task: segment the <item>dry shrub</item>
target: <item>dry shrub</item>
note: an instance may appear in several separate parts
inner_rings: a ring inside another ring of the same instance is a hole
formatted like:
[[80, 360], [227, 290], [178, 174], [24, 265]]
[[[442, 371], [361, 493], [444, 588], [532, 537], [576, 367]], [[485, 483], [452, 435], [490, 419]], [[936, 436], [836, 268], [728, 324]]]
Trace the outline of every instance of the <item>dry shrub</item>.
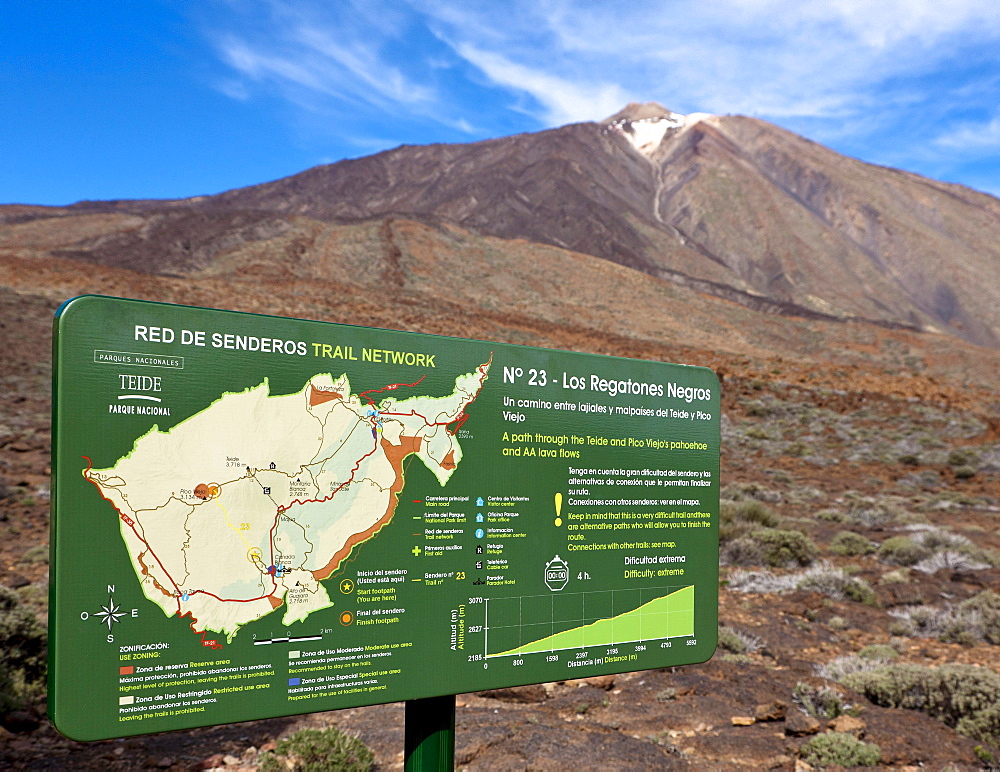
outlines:
[[856, 672], [845, 675], [840, 682], [880, 706], [919, 710], [940, 720], [960, 733], [972, 738], [995, 744], [1000, 743], [1000, 702], [996, 699], [1000, 691], [1000, 674], [988, 669], [969, 665], [952, 664], [935, 668], [912, 664], [891, 664], [865, 672]]
[[1000, 595], [989, 590], [985, 590], [957, 605], [949, 605], [939, 609], [927, 606], [922, 606], [891, 612], [899, 621], [899, 628], [904, 634], [916, 637], [936, 638], [943, 641], [971, 645], [983, 641], [1000, 646]]
[[802, 758], [810, 764], [817, 766], [833, 765], [843, 767], [875, 766], [880, 763], [881, 753], [879, 746], [872, 743], [866, 743], [847, 733], [829, 732], [815, 736], [805, 743], [800, 750]]

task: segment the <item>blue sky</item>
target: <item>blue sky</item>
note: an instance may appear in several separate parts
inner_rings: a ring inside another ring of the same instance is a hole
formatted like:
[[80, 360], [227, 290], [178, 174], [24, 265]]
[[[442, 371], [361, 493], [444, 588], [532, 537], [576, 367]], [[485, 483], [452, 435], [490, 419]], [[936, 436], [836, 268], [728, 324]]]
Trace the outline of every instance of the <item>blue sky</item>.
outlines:
[[0, 203], [64, 204], [84, 199], [184, 197], [211, 193], [282, 177], [317, 164], [370, 154], [402, 144], [466, 142], [606, 117], [630, 101], [656, 101], [677, 112], [735, 113], [758, 116], [855, 157], [1000, 194], [1000, 15], [995, 0], [740, 0], [632, 2], [626, 5], [565, 0], [533, 0], [529, 2], [330, 0], [315, 2], [248, 0], [93, 2], [11, 0], [0, 5]]

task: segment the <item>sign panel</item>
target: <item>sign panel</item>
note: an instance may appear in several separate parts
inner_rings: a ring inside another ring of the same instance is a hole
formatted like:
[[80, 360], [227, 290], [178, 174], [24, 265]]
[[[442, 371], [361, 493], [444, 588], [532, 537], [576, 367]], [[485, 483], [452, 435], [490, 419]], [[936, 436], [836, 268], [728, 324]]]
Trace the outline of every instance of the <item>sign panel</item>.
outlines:
[[718, 601], [719, 383], [710, 369], [179, 306], [90, 296], [69, 301], [56, 316], [54, 354], [50, 714], [59, 731], [77, 740], [91, 740], [705, 661], [715, 651]]

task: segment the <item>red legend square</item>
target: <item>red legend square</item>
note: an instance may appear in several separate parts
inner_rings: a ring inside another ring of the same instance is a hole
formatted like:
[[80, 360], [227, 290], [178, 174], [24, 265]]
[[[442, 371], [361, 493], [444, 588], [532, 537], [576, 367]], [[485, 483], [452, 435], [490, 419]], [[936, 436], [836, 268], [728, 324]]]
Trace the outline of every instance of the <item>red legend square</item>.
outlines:
[[134, 670], [135, 670], [134, 666], [121, 666], [119, 670], [119, 675], [130, 675], [134, 674]]

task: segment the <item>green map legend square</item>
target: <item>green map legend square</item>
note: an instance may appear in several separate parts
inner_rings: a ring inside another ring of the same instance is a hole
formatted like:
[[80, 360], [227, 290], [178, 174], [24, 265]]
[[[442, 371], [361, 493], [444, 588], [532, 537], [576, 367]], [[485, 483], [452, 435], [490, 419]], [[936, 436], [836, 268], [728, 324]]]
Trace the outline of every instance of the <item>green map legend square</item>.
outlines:
[[89, 296], [66, 302], [55, 319], [49, 707], [56, 728], [75, 739], [93, 740], [705, 661], [715, 651], [718, 609], [719, 383], [712, 372], [703, 368], [180, 306]]

